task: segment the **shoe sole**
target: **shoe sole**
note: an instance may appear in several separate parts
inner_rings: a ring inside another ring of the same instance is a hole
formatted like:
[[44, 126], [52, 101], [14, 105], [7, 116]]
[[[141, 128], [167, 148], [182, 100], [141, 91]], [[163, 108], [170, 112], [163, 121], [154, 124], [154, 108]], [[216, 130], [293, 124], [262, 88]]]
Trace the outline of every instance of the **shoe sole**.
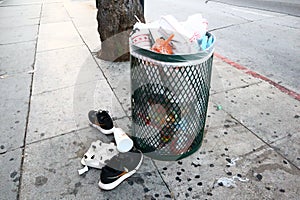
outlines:
[[111, 190], [115, 188], [123, 182], [123, 181], [131, 176], [136, 173], [136, 172], [140, 167], [142, 163], [143, 159], [143, 155], [141, 152], [141, 158], [139, 163], [135, 169], [129, 172], [122, 176], [114, 182], [107, 184], [103, 184], [100, 180], [98, 184], [98, 185], [101, 189], [106, 190]]
[[103, 129], [99, 126], [95, 124], [94, 124], [91, 122], [89, 122], [90, 125], [95, 128], [101, 132], [106, 135], [111, 134], [114, 132], [115, 127], [113, 127], [113, 128], [108, 130], [104, 129]]

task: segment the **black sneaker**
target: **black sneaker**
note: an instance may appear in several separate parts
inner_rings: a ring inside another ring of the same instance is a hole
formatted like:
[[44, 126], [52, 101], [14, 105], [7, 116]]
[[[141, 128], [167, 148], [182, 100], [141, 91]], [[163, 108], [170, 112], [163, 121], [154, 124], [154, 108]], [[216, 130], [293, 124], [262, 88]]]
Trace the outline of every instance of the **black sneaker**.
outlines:
[[143, 157], [141, 151], [137, 150], [131, 150], [131, 151], [124, 153], [120, 153], [112, 158], [107, 164], [107, 165], [102, 168], [102, 171], [100, 176], [100, 180], [98, 184], [101, 189], [107, 190], [111, 190], [118, 186], [121, 183], [126, 179], [131, 176], [138, 170], [142, 163]]
[[110, 116], [107, 111], [99, 110], [100, 111], [91, 110], [90, 112], [89, 110], [88, 116], [91, 127], [92, 126], [96, 128], [101, 131], [101, 132], [105, 134], [109, 134], [113, 133], [114, 129], [112, 118]]

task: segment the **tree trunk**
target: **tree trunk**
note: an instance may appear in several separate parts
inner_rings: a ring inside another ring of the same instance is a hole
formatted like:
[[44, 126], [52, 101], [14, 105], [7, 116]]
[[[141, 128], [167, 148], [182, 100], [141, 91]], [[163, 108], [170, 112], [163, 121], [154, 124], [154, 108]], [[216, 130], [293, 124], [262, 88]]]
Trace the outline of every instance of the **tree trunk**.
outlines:
[[101, 49], [98, 53], [98, 57], [104, 60], [113, 61], [129, 61], [129, 35], [134, 25], [137, 21], [135, 15], [144, 23], [143, 6], [142, 6], [144, 0], [96, 0], [96, 5], [98, 9], [97, 17], [98, 25], [98, 31], [100, 35], [101, 45]]

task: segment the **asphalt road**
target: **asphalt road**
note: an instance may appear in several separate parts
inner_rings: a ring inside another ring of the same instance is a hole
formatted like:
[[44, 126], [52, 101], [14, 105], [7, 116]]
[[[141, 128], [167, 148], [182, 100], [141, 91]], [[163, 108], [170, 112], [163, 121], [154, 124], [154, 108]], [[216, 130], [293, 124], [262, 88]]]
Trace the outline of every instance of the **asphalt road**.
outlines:
[[287, 14], [300, 17], [300, 1], [298, 0], [249, 0], [210, 0], [213, 2], [220, 2], [225, 4], [239, 6], [244, 7], [253, 8], [261, 10], [270, 11], [285, 14]]
[[[157, 19], [162, 15], [171, 14], [175, 16], [178, 20], [183, 21], [190, 15], [197, 13], [201, 13], [209, 21], [209, 30], [217, 37], [216, 48], [216, 52], [252, 70], [261, 74], [293, 91], [300, 93], [300, 30], [300, 18], [296, 16], [295, 11], [299, 10], [299, 3], [291, 0], [285, 1], [250, 1], [226, 0], [226, 4], [220, 1], [192, 0], [185, 1], [179, 0], [174, 0], [170, 1], [166, 0], [145, 0], [145, 9], [146, 20], [151, 21]], [[232, 5], [236, 4], [240, 6]]]

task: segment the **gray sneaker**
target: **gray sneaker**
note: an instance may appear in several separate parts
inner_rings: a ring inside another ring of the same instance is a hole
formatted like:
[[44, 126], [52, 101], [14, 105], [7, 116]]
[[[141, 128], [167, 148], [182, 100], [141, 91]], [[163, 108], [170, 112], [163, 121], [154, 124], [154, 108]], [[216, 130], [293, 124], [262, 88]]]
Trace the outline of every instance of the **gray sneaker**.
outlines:
[[100, 131], [104, 134], [109, 134], [113, 133], [114, 129], [114, 127], [112, 119], [108, 113], [108, 111], [98, 110], [100, 111], [92, 110], [90, 112], [89, 110], [88, 116], [90, 124], [90, 125], [94, 127]]

